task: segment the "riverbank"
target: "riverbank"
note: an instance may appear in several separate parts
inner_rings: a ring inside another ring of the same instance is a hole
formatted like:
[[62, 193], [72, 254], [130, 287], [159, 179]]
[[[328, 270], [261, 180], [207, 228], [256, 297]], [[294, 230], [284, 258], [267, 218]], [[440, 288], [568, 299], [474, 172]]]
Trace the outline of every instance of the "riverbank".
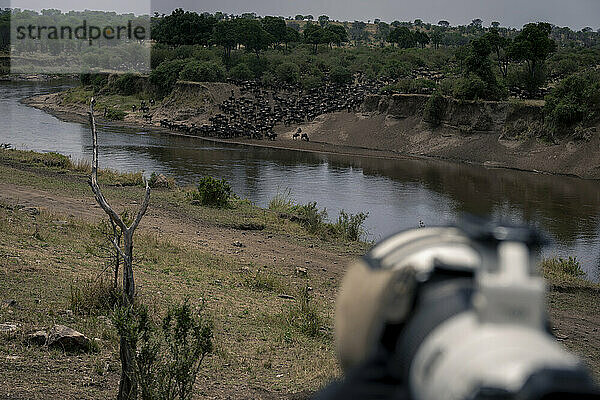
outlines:
[[[233, 200], [229, 208], [221, 210], [192, 205], [185, 196], [185, 188], [155, 189], [151, 196], [150, 207], [136, 234], [136, 281], [141, 301], [152, 305], [153, 312], [160, 314], [170, 302], [188, 298], [195, 305], [203, 303], [215, 326], [215, 350], [204, 362], [197, 384], [202, 397], [218, 399], [304, 399], [340, 373], [334, 354], [332, 337], [334, 300], [342, 276], [349, 262], [367, 250], [366, 244], [328, 240], [309, 234], [298, 224], [279, 217], [277, 213], [255, 207], [242, 200]], [[48, 166], [35, 157], [5, 157], [0, 154], [0, 299], [0, 323], [15, 322], [20, 328], [15, 336], [0, 335], [0, 392], [9, 393], [12, 398], [70, 398], [97, 399], [113, 397], [118, 385], [119, 370], [117, 337], [103, 314], [84, 315], [72, 312], [70, 300], [72, 286], [98, 276], [104, 268], [104, 260], [90, 248], [99, 242], [98, 226], [104, 215], [95, 202], [82, 170], [55, 162]], [[582, 356], [600, 378], [600, 305], [597, 301], [599, 286], [564, 274], [549, 273], [551, 289], [548, 295], [548, 310], [556, 337], [566, 346]], [[73, 354], [25, 344], [24, 339], [28, 333], [55, 323], [71, 326], [91, 338], [97, 338], [98, 352]], [[116, 209], [134, 209], [144, 190], [134, 181], [100, 174], [102, 190]], [[299, 290], [307, 285], [312, 287], [311, 302], [318, 316], [318, 334], [309, 334], [290, 317], [296, 308]], [[247, 230], [253, 226], [260, 226], [261, 230]]]
[[[420, 95], [395, 95], [390, 97], [370, 96], [358, 113], [339, 112], [322, 115], [311, 122], [299, 126], [310, 136], [310, 142], [292, 139], [298, 126], [276, 126], [277, 141], [203, 138], [212, 141], [304, 151], [395, 159], [416, 158], [429, 158], [478, 165], [490, 168], [502, 168], [572, 176], [588, 179], [600, 179], [600, 139], [594, 127], [586, 140], [566, 140], [555, 144], [542, 141], [530, 132], [531, 138], [525, 134], [528, 129], [540, 129], [540, 104], [517, 105], [509, 103], [453, 103], [449, 117], [436, 128], [423, 121], [422, 110], [427, 97]], [[204, 94], [197, 100], [209, 105], [197, 110], [188, 107], [179, 108], [181, 102], [175, 92], [169, 100], [151, 107], [155, 122], [149, 123], [143, 120], [141, 113], [131, 112], [131, 106], [140, 102], [134, 96], [99, 96], [97, 109], [100, 116], [104, 107], [121, 111], [126, 115], [122, 121], [111, 121], [99, 119], [101, 123], [172, 134], [181, 134], [160, 127], [159, 119], [179, 113], [180, 123], [206, 123], [209, 117], [217, 112], [216, 106], [234, 86], [220, 83], [217, 89], [205, 83]], [[63, 120], [82, 123], [88, 123], [85, 93], [77, 93], [77, 97], [59, 93], [25, 98], [24, 103], [50, 113]]]

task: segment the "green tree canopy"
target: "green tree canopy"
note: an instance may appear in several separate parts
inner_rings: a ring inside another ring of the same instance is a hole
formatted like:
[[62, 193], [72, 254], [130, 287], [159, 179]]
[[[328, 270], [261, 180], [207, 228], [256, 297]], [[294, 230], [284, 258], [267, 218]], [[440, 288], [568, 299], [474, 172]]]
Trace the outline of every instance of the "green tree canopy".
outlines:
[[403, 48], [407, 48], [414, 47], [416, 43], [415, 35], [411, 32], [409, 28], [402, 26], [391, 31], [388, 40], [389, 42], [398, 44], [399, 47]]
[[274, 39], [276, 44], [283, 43], [285, 42], [286, 30], [286, 24], [283, 18], [281, 17], [265, 16], [262, 20], [262, 24], [265, 31], [272, 35]]
[[238, 22], [238, 31], [240, 35], [239, 39], [241, 44], [248, 50], [256, 53], [257, 59], [260, 55], [260, 51], [267, 49], [276, 39], [264, 29], [260, 21], [256, 20], [244, 19], [239, 21]]
[[204, 45], [208, 45], [213, 33], [213, 29], [217, 22], [216, 18], [210, 15], [203, 14], [199, 15], [194, 12], [185, 11], [180, 8], [175, 10], [169, 15], [159, 19], [152, 30], [152, 38], [158, 42], [174, 46], [199, 44]]
[[313, 45], [313, 50], [316, 55], [318, 49], [318, 45], [321, 44], [328, 43], [328, 39], [326, 36], [325, 30], [318, 25], [313, 24], [306, 26], [306, 27], [303, 33], [305, 43]]
[[543, 69], [544, 63], [550, 54], [556, 51], [557, 47], [556, 42], [548, 36], [552, 33], [552, 28], [550, 24], [541, 22], [542, 23], [532, 23], [525, 25], [523, 29], [515, 38], [511, 47], [510, 56], [518, 61], [524, 61], [526, 62], [529, 75], [531, 82], [538, 82], [536, 74], [543, 74]]

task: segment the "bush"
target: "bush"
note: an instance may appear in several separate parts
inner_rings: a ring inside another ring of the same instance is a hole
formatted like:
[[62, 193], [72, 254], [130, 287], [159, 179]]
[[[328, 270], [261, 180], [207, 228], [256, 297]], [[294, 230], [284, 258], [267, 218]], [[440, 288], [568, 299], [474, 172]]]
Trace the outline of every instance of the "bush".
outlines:
[[435, 127], [439, 126], [444, 118], [446, 113], [447, 104], [447, 100], [443, 97], [439, 91], [435, 91], [433, 95], [431, 95], [425, 105], [423, 114], [424, 120], [430, 124]]
[[296, 206], [295, 210], [298, 221], [311, 233], [315, 234], [322, 233], [325, 222], [327, 218], [327, 213], [326, 209], [320, 210], [317, 207], [317, 202], [310, 202], [305, 205], [300, 205]]
[[200, 62], [193, 60], [195, 61], [190, 61], [184, 66], [179, 75], [179, 79], [181, 80], [197, 82], [215, 82], [224, 80], [225, 73], [222, 66], [212, 62]]
[[351, 71], [340, 65], [336, 65], [338, 66], [333, 67], [330, 73], [329, 78], [331, 82], [339, 84], [347, 84], [351, 83], [353, 79]]
[[127, 340], [135, 351], [135, 371], [137, 380], [140, 387], [140, 395], [143, 400], [173, 399], [188, 400], [192, 398], [195, 381], [204, 357], [212, 351], [212, 324], [199, 313], [195, 316], [187, 301], [179, 305], [171, 306], [159, 327], [153, 324], [148, 314], [147, 308], [142, 306], [118, 308], [113, 315], [113, 322], [117, 328], [119, 335]]
[[546, 97], [546, 103], [544, 108], [548, 129], [553, 133], [557, 133], [564, 132], [568, 129], [578, 124], [589, 125], [597, 122], [600, 118], [600, 71], [591, 71], [572, 75], [560, 82]]
[[300, 73], [299, 67], [295, 64], [290, 62], [284, 62], [278, 66], [276, 70], [277, 78], [282, 82], [290, 84], [295, 84], [299, 81]]
[[545, 278], [546, 278], [554, 282], [570, 282], [577, 281], [586, 275], [575, 257], [569, 257], [568, 259], [558, 258], [547, 259], [542, 261], [541, 266], [541, 270]]
[[349, 214], [344, 211], [346, 210], [341, 210], [334, 228], [337, 234], [346, 240], [351, 241], [359, 241], [364, 236], [365, 232], [363, 225], [364, 221], [368, 218], [368, 213]]
[[227, 206], [229, 198], [231, 195], [231, 187], [225, 179], [218, 180], [210, 176], [205, 176], [201, 178], [196, 191], [193, 191], [191, 195], [193, 201], [197, 201], [202, 205], [222, 208]]
[[124, 111], [116, 109], [110, 108], [108, 108], [106, 114], [106, 119], [111, 120], [117, 120], [121, 121], [125, 119], [126, 114]]
[[229, 75], [232, 79], [239, 81], [245, 81], [253, 79], [254, 77], [253, 73], [248, 66], [244, 63], [240, 63], [235, 66], [230, 70]]
[[157, 95], [163, 97], [169, 94], [174, 87], [179, 77], [179, 75], [187, 63], [185, 60], [176, 59], [176, 60], [165, 61], [152, 71], [149, 79], [151, 84], [152, 84]]
[[117, 77], [111, 84], [111, 88], [114, 92], [118, 94], [127, 96], [136, 94], [143, 91], [143, 82], [139, 76], [131, 73], [127, 73]]
[[454, 87], [453, 96], [458, 99], [465, 100], [480, 100], [485, 99], [486, 95], [486, 83], [482, 79], [475, 75], [470, 75], [470, 76], [458, 79]]

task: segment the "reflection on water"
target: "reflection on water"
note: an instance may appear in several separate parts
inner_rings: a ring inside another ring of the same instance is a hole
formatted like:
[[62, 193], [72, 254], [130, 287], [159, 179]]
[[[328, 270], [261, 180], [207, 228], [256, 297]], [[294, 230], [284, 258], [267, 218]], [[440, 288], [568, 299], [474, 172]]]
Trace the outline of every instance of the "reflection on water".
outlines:
[[[591, 279], [600, 280], [600, 239], [599, 224], [600, 190], [597, 182], [506, 170], [492, 170], [465, 165], [426, 160], [393, 160], [318, 154], [262, 148], [216, 144], [192, 138], [181, 137], [110, 127], [99, 127], [100, 165], [124, 171], [144, 170], [148, 173], [154, 171], [175, 177], [179, 183], [194, 183], [199, 176], [206, 174], [224, 178], [232, 183], [235, 193], [265, 207], [274, 195], [289, 189], [298, 202], [316, 201], [334, 218], [341, 208], [353, 213], [367, 210], [370, 214], [366, 224], [374, 240], [402, 229], [418, 226], [420, 219], [427, 225], [451, 223], [463, 212], [517, 222], [526, 222], [546, 230], [556, 242], [552, 248], [544, 250], [545, 255], [577, 255]], [[63, 122], [43, 112], [20, 104], [19, 100], [30, 95], [54, 91], [61, 87], [54, 84], [0, 83], [0, 141], [14, 146], [40, 151], [57, 151], [75, 158], [91, 158], [90, 133], [85, 125]]]

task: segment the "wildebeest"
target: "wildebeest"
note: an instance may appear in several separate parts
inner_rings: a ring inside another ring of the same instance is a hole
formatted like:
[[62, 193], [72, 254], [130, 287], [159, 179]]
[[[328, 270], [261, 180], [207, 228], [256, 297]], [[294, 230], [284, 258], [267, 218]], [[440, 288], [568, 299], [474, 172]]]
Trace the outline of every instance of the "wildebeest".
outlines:
[[301, 138], [301, 140], [307, 140], [305, 141], [309, 142], [309, 137], [306, 133], [302, 133]]

